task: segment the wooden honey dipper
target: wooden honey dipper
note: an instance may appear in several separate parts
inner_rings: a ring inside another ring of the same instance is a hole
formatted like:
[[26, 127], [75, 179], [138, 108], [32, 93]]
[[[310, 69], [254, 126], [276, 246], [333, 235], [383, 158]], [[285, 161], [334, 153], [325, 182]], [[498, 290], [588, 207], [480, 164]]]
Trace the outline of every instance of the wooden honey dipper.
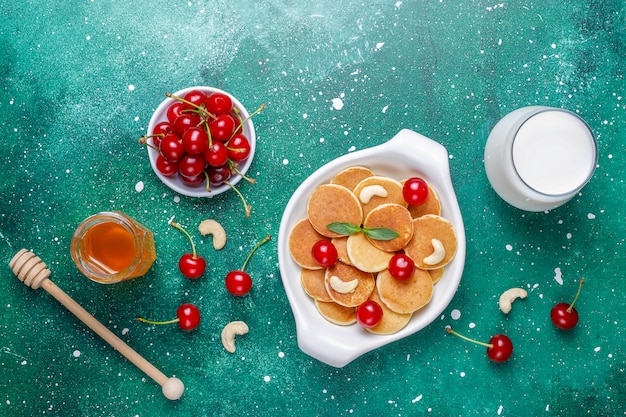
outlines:
[[184, 385], [180, 379], [173, 377], [169, 378], [125, 343], [96, 319], [49, 279], [51, 272], [40, 258], [26, 249], [21, 249], [12, 259], [9, 264], [14, 274], [26, 285], [33, 289], [42, 287], [92, 330], [162, 387], [162, 393], [167, 399], [176, 400], [180, 398], [184, 391]]

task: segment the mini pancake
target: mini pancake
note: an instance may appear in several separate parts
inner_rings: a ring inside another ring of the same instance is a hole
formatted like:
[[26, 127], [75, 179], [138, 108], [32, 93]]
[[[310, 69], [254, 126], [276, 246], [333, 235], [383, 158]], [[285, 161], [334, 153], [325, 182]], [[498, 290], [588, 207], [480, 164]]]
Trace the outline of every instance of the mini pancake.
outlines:
[[334, 222], [345, 222], [357, 225], [361, 225], [363, 218], [363, 213], [360, 202], [352, 192], [346, 188], [342, 186], [334, 184], [322, 184], [315, 189], [309, 198], [307, 205], [307, 216], [311, 224], [316, 231], [324, 236], [332, 238], [342, 236], [327, 229], [327, 225]]
[[371, 210], [366, 217], [363, 223], [363, 228], [388, 228], [398, 233], [398, 237], [391, 240], [377, 240], [367, 236], [372, 245], [381, 250], [389, 252], [393, 252], [401, 250], [406, 246], [413, 236], [414, 232], [414, 228], [411, 216], [407, 209], [403, 206], [396, 204], [383, 204]]
[[302, 286], [306, 293], [315, 300], [325, 302], [331, 302], [332, 300], [327, 291], [325, 285], [325, 269], [312, 270], [308, 269], [302, 269], [300, 277]]
[[379, 295], [384, 304], [390, 309], [397, 313], [404, 314], [413, 313], [428, 304], [432, 296], [433, 290], [433, 284], [430, 275], [427, 271], [416, 268], [412, 276], [405, 280], [397, 280], [386, 270], [379, 273], [377, 279], [376, 284]]
[[440, 267], [442, 268], [439, 268], [431, 270], [428, 271], [431, 276], [432, 281], [433, 279], [433, 284], [435, 284], [443, 277], [444, 271], [444, 267]]
[[[404, 249], [406, 254], [414, 260], [416, 267], [427, 270], [438, 269], [449, 263], [454, 257], [457, 247], [457, 240], [454, 228], [450, 222], [442, 217], [434, 215], [426, 215], [413, 220], [414, 232], [414, 236]], [[445, 251], [445, 255], [441, 261], [434, 264], [423, 261], [434, 252], [433, 239], [437, 240], [442, 244]]]
[[429, 184], [428, 189], [428, 196], [424, 202], [424, 203], [418, 206], [409, 205], [408, 209], [411, 214], [413, 218], [417, 218], [427, 214], [441, 215], [441, 206], [439, 198], [433, 188]]
[[[363, 206], [363, 215], [365, 216], [374, 208], [380, 205], [392, 203], [407, 207], [407, 203], [404, 199], [402, 191], [402, 184], [398, 181], [391, 178], [380, 176], [367, 177], [356, 185], [354, 189], [354, 193]], [[382, 191], [382, 195], [378, 195]]]
[[325, 302], [316, 300], [315, 305], [317, 309], [324, 318], [330, 322], [337, 325], [347, 326], [356, 323], [356, 315], [355, 308], [342, 306], [334, 302]]
[[326, 239], [315, 230], [307, 219], [302, 219], [292, 228], [288, 240], [289, 249], [292, 259], [301, 267], [309, 269], [323, 269], [314, 259], [312, 255], [312, 248], [316, 242]]
[[[325, 281], [326, 290], [334, 302], [347, 307], [355, 307], [361, 304], [369, 298], [375, 286], [375, 279], [373, 274], [359, 270], [358, 268], [339, 262], [332, 267], [326, 270]], [[342, 293], [335, 290], [330, 283], [334, 276], [344, 282], [350, 282], [357, 280], [356, 288], [352, 291], [347, 293]]]
[[392, 258], [394, 254], [390, 252], [386, 252], [379, 249], [373, 245], [364, 233], [356, 233], [347, 237], [347, 243], [346, 248], [351, 264], [363, 271], [370, 272], [378, 272], [388, 268], [390, 259]]
[[356, 186], [359, 182], [366, 178], [374, 176], [374, 173], [369, 169], [365, 167], [359, 166], [354, 166], [345, 169], [336, 174], [331, 180], [330, 183], [340, 185], [345, 187], [352, 191]]
[[347, 250], [347, 244], [348, 236], [339, 237], [331, 239], [331, 241], [335, 247], [337, 251], [338, 255], [338, 260], [346, 264], [350, 265], [351, 263]]
[[377, 334], [392, 334], [397, 332], [406, 326], [412, 317], [412, 313], [401, 314], [395, 312], [387, 307], [381, 299], [376, 288], [370, 297], [370, 300], [377, 302], [381, 306], [383, 313], [381, 320], [377, 325], [371, 328], [367, 328], [368, 331]]

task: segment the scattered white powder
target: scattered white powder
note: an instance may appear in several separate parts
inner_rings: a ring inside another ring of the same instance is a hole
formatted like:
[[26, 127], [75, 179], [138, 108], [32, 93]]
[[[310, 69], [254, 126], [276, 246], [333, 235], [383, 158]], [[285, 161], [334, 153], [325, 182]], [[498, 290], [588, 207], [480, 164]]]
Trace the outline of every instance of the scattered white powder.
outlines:
[[264, 379], [265, 382], [269, 382], [270, 381], [270, 377], [269, 376], [265, 376]]
[[507, 251], [512, 251], [513, 248], [512, 245], [508, 244], [505, 246]]
[[288, 159], [283, 159], [283, 165], [288, 165], [289, 163]]
[[554, 279], [559, 285], [563, 285], [562, 273], [560, 269], [558, 267], [554, 269], [555, 275]]
[[128, 90], [130, 91], [134, 91], [135, 90], [135, 86], [131, 84], [131, 85], [128, 86]]
[[341, 110], [343, 108], [344, 104], [342, 99], [340, 98], [336, 98], [332, 99], [332, 104], [333, 108], [337, 110]]
[[597, 346], [599, 347], [594, 348], [594, 352], [599, 352], [601, 349], [601, 347]]
[[384, 107], [383, 106], [382, 113], [386, 113], [386, 112], [389, 107], [388, 105]]
[[279, 358], [283, 358], [285, 356], [284, 352], [279, 352], [278, 355]]
[[591, 213], [588, 213], [587, 218], [591, 220], [595, 219], [596, 215], [595, 217], [595, 214]]
[[144, 187], [144, 185], [143, 181], [139, 181], [135, 186], [135, 190], [138, 192], [139, 192], [143, 191]]
[[460, 318], [461, 314], [461, 312], [457, 309], [455, 309], [451, 311], [451, 318], [454, 320], [458, 320]]
[[79, 350], [75, 350], [73, 353], [73, 356], [77, 358], [81, 355], [81, 352]]
[[126, 335], [129, 331], [129, 330], [128, 328], [124, 328], [122, 331], [122, 335]]
[[498, 415], [502, 415], [501, 414], [503, 410], [503, 406], [501, 405], [500, 405], [497, 412]]
[[419, 395], [411, 401], [413, 402], [411, 403], [415, 403], [419, 401], [423, 398], [423, 395], [419, 394], [421, 395]]
[[472, 322], [470, 323], [469, 323], [468, 327], [472, 329], [476, 327], [476, 324]]
[[384, 42], [380, 42], [378, 43], [377, 43], [375, 48], [376, 50], [380, 50], [384, 45]]
[[173, 200], [175, 203], [179, 203], [180, 202], [180, 198], [179, 196], [175, 196]]
[[465, 372], [461, 372], [460, 375], [462, 378], [466, 376]]

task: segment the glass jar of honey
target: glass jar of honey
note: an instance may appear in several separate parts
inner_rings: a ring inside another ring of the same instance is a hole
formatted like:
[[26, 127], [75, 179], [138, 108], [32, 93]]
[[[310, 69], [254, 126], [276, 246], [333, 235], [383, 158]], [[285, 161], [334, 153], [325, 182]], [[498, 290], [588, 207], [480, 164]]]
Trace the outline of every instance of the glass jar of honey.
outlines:
[[71, 256], [80, 271], [86, 276], [96, 282], [110, 284], [138, 277], [146, 274], [156, 259], [155, 245], [152, 232], [129, 216], [121, 212], [112, 211], [98, 213], [87, 218], [78, 227], [74, 233], [70, 247]]

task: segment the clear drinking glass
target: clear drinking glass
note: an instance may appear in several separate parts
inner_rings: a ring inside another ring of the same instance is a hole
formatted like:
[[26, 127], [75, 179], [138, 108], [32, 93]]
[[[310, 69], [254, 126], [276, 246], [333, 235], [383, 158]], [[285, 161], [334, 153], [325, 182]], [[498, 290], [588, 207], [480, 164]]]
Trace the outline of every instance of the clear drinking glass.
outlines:
[[487, 176], [493, 188], [501, 198], [517, 208], [528, 211], [546, 211], [561, 206], [578, 194], [592, 176], [597, 162], [597, 150], [595, 138], [589, 126], [577, 115], [567, 110], [543, 106], [531, 106], [518, 109], [508, 114], [498, 122], [489, 135], [484, 152], [484, 163]]

